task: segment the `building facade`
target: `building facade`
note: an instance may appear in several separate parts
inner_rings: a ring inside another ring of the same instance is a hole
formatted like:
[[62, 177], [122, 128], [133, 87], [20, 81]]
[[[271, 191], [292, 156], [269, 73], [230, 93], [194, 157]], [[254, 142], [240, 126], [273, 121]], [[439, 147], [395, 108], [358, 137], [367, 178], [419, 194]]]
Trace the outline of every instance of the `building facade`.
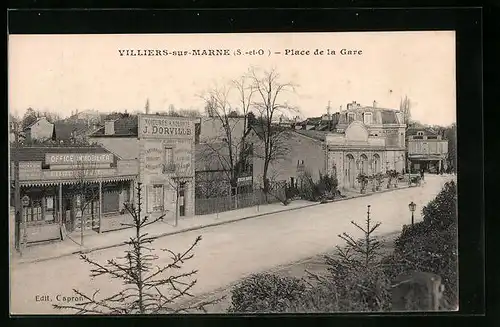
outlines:
[[354, 121], [345, 129], [345, 133], [329, 133], [326, 138], [327, 164], [328, 173], [337, 177], [339, 188], [346, 189], [355, 189], [359, 187], [357, 178], [361, 173], [368, 176], [380, 173], [384, 173], [388, 170], [395, 170], [401, 173], [404, 169], [405, 153], [404, 149], [395, 149], [392, 147], [387, 147], [385, 137], [375, 136], [370, 136], [368, 130], [365, 125], [358, 121]]
[[448, 157], [448, 140], [444, 140], [440, 134], [429, 129], [421, 128], [413, 128], [408, 131], [407, 149], [408, 165], [407, 169], [411, 171], [418, 171], [422, 170], [435, 173], [447, 169]]
[[[268, 170], [268, 178], [273, 182], [281, 182], [285, 181], [289, 184], [297, 185], [297, 182], [304, 172], [308, 172], [313, 179], [317, 180], [320, 173], [324, 173], [326, 168], [325, 163], [326, 163], [324, 143], [324, 132], [323, 135], [323, 140], [317, 135], [307, 135], [291, 129], [286, 129], [280, 137], [280, 151], [284, 154], [270, 163]], [[255, 183], [259, 184], [263, 183], [262, 179], [264, 166], [263, 154], [263, 144], [258, 132], [251, 132], [248, 139], [253, 142], [254, 153], [253, 160], [253, 178]]]
[[24, 129], [25, 137], [27, 141], [44, 141], [52, 138], [54, 127], [54, 125], [48, 121], [46, 117], [41, 117], [33, 123]]
[[347, 109], [338, 112], [338, 122], [335, 128], [335, 133], [329, 133], [326, 138], [327, 158], [327, 171], [331, 174], [336, 174], [340, 188], [350, 189], [358, 187], [357, 177], [361, 174], [372, 175], [379, 173], [384, 173], [388, 170], [395, 170], [400, 173], [405, 173], [405, 132], [406, 126], [403, 122], [401, 114], [396, 110], [378, 107], [375, 101], [372, 106], [363, 106], [355, 102], [347, 104]]
[[200, 119], [157, 115], [139, 114], [137, 115], [125, 115], [112, 120], [105, 121], [104, 127], [90, 136], [91, 142], [96, 142], [114, 153], [123, 160], [135, 160], [138, 165], [138, 181], [142, 183], [143, 211], [154, 216], [165, 215], [165, 219], [171, 219], [176, 216], [194, 216], [195, 188], [194, 184], [195, 150], [195, 124]]
[[170, 215], [189, 216], [194, 216], [195, 192], [195, 126], [196, 118], [175, 117], [154, 115], [139, 114], [138, 120], [139, 158], [139, 164], [140, 170], [139, 179], [144, 186], [147, 212]]
[[54, 146], [34, 147], [11, 147], [11, 205], [14, 205], [14, 161], [19, 160], [19, 172], [20, 194], [23, 203], [21, 215], [26, 224], [24, 239], [26, 244], [54, 240], [59, 240], [72, 233], [80, 231], [83, 225], [84, 230], [99, 232], [121, 228], [121, 222], [125, 222], [127, 215], [123, 215], [125, 203], [133, 200], [133, 190], [134, 182], [137, 178], [138, 168], [135, 162], [119, 160], [114, 154], [101, 147], [60, 147]]

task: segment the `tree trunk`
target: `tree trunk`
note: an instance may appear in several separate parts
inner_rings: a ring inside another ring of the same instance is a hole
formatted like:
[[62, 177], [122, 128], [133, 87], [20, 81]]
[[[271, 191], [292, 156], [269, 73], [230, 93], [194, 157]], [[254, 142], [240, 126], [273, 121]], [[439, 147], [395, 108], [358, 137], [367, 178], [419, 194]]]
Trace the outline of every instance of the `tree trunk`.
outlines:
[[266, 202], [267, 204], [268, 200], [268, 195], [270, 186], [269, 184], [269, 180], [267, 177], [269, 164], [267, 161], [264, 163], [263, 180], [263, 190]]

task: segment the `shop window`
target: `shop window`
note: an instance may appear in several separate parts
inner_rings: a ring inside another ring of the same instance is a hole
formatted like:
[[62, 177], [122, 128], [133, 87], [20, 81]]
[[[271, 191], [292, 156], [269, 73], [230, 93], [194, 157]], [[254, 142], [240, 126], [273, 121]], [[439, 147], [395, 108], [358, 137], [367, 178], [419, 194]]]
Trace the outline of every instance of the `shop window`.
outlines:
[[42, 204], [41, 200], [34, 200], [36, 201], [32, 201], [32, 203], [31, 207], [29, 207], [25, 208], [24, 213], [27, 222], [39, 222], [44, 220], [44, 218], [42, 214]]

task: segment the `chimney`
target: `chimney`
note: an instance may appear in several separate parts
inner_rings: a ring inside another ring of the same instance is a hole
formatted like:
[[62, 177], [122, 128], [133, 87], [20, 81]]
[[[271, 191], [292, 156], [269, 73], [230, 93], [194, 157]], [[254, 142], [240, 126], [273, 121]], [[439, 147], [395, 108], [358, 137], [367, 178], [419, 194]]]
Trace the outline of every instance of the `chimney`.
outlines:
[[115, 134], [114, 127], [114, 120], [106, 120], [105, 123], [105, 135], [113, 135]]
[[377, 107], [377, 103], [375, 99], [373, 102], [373, 108], [376, 108]]

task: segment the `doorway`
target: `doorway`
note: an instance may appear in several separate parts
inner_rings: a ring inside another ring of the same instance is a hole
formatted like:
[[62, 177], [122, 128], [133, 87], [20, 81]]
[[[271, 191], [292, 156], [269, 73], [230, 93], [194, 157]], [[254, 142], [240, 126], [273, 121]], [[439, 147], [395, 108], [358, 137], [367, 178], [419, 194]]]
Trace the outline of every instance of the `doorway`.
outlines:
[[185, 196], [186, 182], [181, 182], [179, 185], [179, 216], [185, 216], [185, 205], [186, 203]]
[[354, 186], [355, 178], [355, 174], [356, 170], [354, 157], [350, 154], [348, 154], [347, 157], [347, 171], [346, 169], [347, 187], [349, 188], [353, 188]]

